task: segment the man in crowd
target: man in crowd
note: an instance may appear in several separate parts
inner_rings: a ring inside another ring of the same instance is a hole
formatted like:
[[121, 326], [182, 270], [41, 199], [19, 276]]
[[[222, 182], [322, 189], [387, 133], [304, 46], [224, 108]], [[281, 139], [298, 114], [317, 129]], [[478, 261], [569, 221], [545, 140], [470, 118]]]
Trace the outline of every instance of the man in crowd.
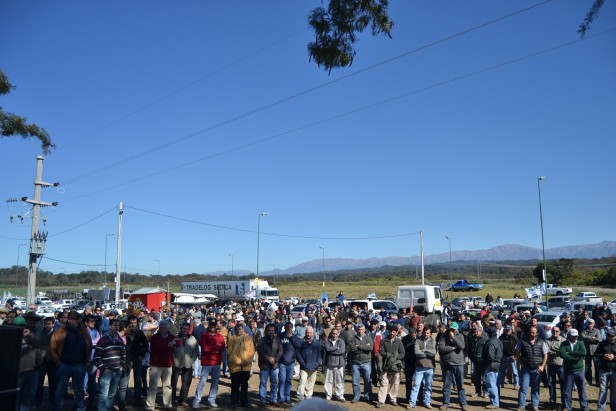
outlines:
[[469, 336], [468, 341], [468, 356], [473, 366], [471, 379], [475, 389], [475, 393], [471, 397], [479, 397], [483, 396], [483, 348], [488, 339], [486, 335], [483, 332], [483, 327], [478, 323], [473, 330], [472, 335]]
[[531, 389], [531, 402], [533, 411], [538, 411], [539, 407], [541, 375], [545, 369], [548, 357], [548, 348], [544, 341], [537, 337], [538, 334], [536, 326], [531, 326], [528, 331], [528, 337], [524, 340], [519, 340], [516, 350], [522, 365], [521, 369], [520, 384], [518, 399], [519, 411], [523, 411], [525, 408], [529, 385]]
[[392, 405], [396, 406], [400, 383], [401, 371], [404, 364], [405, 350], [401, 340], [397, 336], [397, 326], [393, 324], [389, 326], [389, 334], [385, 339], [380, 341], [379, 352], [378, 354], [382, 365], [382, 374], [380, 380], [381, 387], [379, 387], [377, 408], [381, 408], [384, 406], [388, 396]]
[[563, 360], [563, 374], [565, 386], [563, 400], [563, 405], [567, 411], [572, 411], [572, 394], [574, 382], [578, 391], [581, 408], [585, 411], [589, 410], [588, 405], [588, 401], [585, 389], [585, 382], [584, 361], [586, 357], [586, 349], [584, 343], [577, 338], [579, 333], [577, 329], [572, 329], [569, 333], [566, 341], [561, 344], [560, 351], [560, 355]]
[[109, 332], [102, 337], [97, 343], [94, 355], [94, 364], [100, 373], [99, 383], [100, 387], [98, 405], [98, 411], [112, 411], [114, 400], [122, 372], [126, 364], [126, 349], [125, 344], [119, 334], [119, 330], [120, 324], [118, 319], [111, 319], [109, 322]]
[[229, 336], [227, 350], [231, 383], [231, 393], [230, 397], [231, 403], [231, 407], [236, 408], [239, 404], [248, 409], [252, 407], [248, 400], [248, 383], [252, 366], [255, 349], [252, 336], [248, 335], [245, 331], [243, 325], [240, 323], [235, 326], [234, 334]]
[[63, 411], [63, 406], [64, 396], [67, 388], [68, 380], [72, 379], [75, 407], [79, 410], [85, 410], [85, 401], [84, 382], [87, 364], [90, 360], [92, 347], [89, 334], [85, 327], [81, 322], [81, 317], [77, 311], [72, 310], [68, 314], [67, 323], [53, 333], [50, 342], [50, 355], [51, 355], [57, 370], [57, 385], [54, 394], [54, 401], [53, 403], [54, 411]]
[[279, 402], [282, 407], [286, 403], [291, 405], [291, 392], [292, 380], [294, 373], [296, 354], [301, 347], [301, 341], [293, 331], [293, 325], [291, 322], [287, 322], [284, 327], [285, 331], [280, 334], [279, 338], [283, 349], [283, 353], [280, 359], [279, 366]]
[[586, 348], [585, 369], [585, 377], [586, 381], [589, 385], [593, 385], [593, 374], [592, 369], [594, 366], [594, 380], [596, 385], [599, 385], [599, 373], [597, 360], [594, 358], [594, 354], [601, 339], [600, 331], [595, 326], [595, 320], [589, 319], [586, 329], [579, 334]]
[[372, 394], [372, 389], [370, 377], [371, 371], [371, 361], [373, 346], [372, 339], [365, 333], [365, 324], [361, 323], [358, 326], [357, 332], [349, 341], [350, 345], [348, 357], [351, 366], [353, 390], [353, 397], [351, 402], [355, 403], [359, 401], [361, 397], [361, 392], [360, 377], [363, 377], [364, 387], [364, 393], [363, 397], [366, 402], [370, 402]]
[[407, 335], [400, 338], [405, 350], [404, 362], [405, 382], [405, 403], [410, 403], [412, 389], [413, 387], [413, 380], [415, 376], [416, 362], [416, 356], [415, 351], [417, 336], [417, 332], [415, 328], [411, 326], [408, 331]]
[[599, 359], [600, 379], [600, 389], [598, 401], [598, 411], [604, 411], [606, 406], [609, 390], [610, 394], [610, 411], [616, 411], [616, 328], [610, 328], [606, 333], [606, 340], [600, 342], [595, 353], [595, 358]]
[[484, 372], [486, 387], [490, 400], [490, 404], [485, 407], [488, 409], [496, 409], [500, 407], [500, 386], [498, 383], [498, 375], [500, 368], [500, 362], [503, 356], [503, 348], [502, 341], [497, 336], [497, 331], [495, 327], [491, 326], [486, 329], [488, 339], [483, 348], [482, 361], [482, 365]]
[[162, 380], [163, 402], [163, 408], [170, 408], [172, 405], [172, 401], [171, 378], [173, 362], [173, 351], [175, 344], [175, 337], [169, 333], [169, 323], [163, 320], [158, 323], [158, 331], [150, 339], [150, 360], [149, 385], [147, 393], [146, 406], [147, 410], [155, 410], [156, 397], [158, 385]]
[[548, 349], [548, 355], [547, 372], [549, 395], [550, 408], [557, 408], [559, 403], [557, 392], [557, 376], [560, 387], [560, 401], [563, 401], [563, 390], [564, 386], [563, 375], [563, 361], [560, 355], [560, 346], [565, 340], [561, 335], [561, 331], [559, 327], [556, 326], [552, 328], [552, 335], [546, 342]]
[[500, 339], [503, 345], [503, 356], [500, 367], [498, 383], [502, 389], [504, 386], [505, 379], [508, 369], [511, 369], [515, 389], [519, 389], [519, 381], [518, 370], [515, 351], [518, 343], [518, 339], [515, 333], [513, 333], [512, 325], [506, 325], [503, 329], [503, 333], [499, 339]]
[[432, 384], [434, 376], [436, 349], [436, 343], [431, 337], [431, 332], [430, 328], [426, 328], [423, 332], [422, 337], [416, 340], [414, 356], [416, 358], [415, 371], [415, 384], [410, 395], [409, 406], [415, 408], [421, 386], [424, 392], [423, 401], [424, 407], [428, 409], [432, 408], [430, 404], [431, 402]]
[[[260, 378], [259, 395], [261, 408], [270, 405], [279, 407], [277, 399], [278, 389], [278, 383], [279, 363], [283, 353], [283, 349], [277, 334], [277, 328], [275, 324], [270, 323], [265, 326], [265, 335], [259, 340], [257, 348], [258, 358], [258, 363], [260, 371]], [[270, 384], [270, 389], [269, 404], [267, 400], [267, 383], [269, 378]]]
[[333, 393], [339, 401], [344, 402], [344, 373], [346, 349], [344, 341], [339, 338], [340, 329], [334, 328], [330, 333], [328, 340], [323, 343], [324, 359], [323, 361], [325, 377], [324, 389], [327, 400], [331, 400]]
[[39, 408], [42, 406], [44, 394], [44, 385], [45, 377], [47, 377], [48, 383], [50, 404], [53, 404], [56, 384], [56, 369], [49, 349], [51, 337], [53, 333], [54, 317], [46, 317], [43, 322], [42, 334], [42, 344], [45, 350], [45, 356], [39, 370], [38, 375], [37, 387], [35, 397], [35, 405]]
[[440, 340], [438, 348], [443, 368], [444, 375], [443, 376], [444, 381], [443, 392], [443, 404], [439, 410], [446, 410], [449, 408], [452, 384], [455, 383], [458, 394], [458, 400], [461, 407], [462, 411], [467, 411], [466, 395], [463, 382], [464, 376], [464, 353], [465, 343], [463, 335], [458, 332], [458, 323], [452, 322], [449, 328]]
[[[174, 405], [185, 405], [188, 400], [188, 392], [192, 381], [193, 365], [198, 356], [198, 342], [195, 337], [190, 334], [190, 324], [186, 323], [181, 325], [179, 336], [176, 339], [176, 343], [173, 354], [174, 360], [171, 379], [172, 393], [172, 401]], [[181, 378], [181, 385], [179, 398], [176, 394], [177, 390], [178, 378]]]
[[300, 401], [312, 397], [317, 374], [317, 370], [322, 366], [322, 346], [320, 341], [315, 338], [314, 328], [307, 325], [305, 336], [301, 343], [301, 346], [297, 353], [297, 360], [300, 365], [300, 373], [299, 382], [297, 390], [297, 396]]
[[203, 391], [207, 382], [208, 376], [211, 376], [210, 389], [208, 397], [209, 406], [214, 408], [218, 407], [216, 400], [218, 393], [218, 388], [221, 371], [221, 364], [223, 360], [223, 353], [226, 349], [225, 338], [217, 331], [218, 323], [213, 320], [209, 322], [207, 332], [202, 335], [199, 343], [201, 350], [201, 359], [202, 369], [201, 378], [196, 390], [194, 399], [192, 405], [193, 410], [199, 408]]

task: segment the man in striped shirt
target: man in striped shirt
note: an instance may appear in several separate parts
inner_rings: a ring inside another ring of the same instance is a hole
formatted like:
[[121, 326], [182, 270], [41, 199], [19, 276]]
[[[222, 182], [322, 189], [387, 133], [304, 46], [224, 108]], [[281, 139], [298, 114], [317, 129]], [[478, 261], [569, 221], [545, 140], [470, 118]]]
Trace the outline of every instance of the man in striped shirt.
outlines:
[[126, 349], [125, 344], [119, 334], [119, 319], [111, 319], [109, 323], [110, 331], [101, 338], [96, 346], [94, 357], [94, 363], [96, 367], [100, 371], [99, 386], [100, 384], [98, 411], [111, 411], [122, 371], [126, 363]]

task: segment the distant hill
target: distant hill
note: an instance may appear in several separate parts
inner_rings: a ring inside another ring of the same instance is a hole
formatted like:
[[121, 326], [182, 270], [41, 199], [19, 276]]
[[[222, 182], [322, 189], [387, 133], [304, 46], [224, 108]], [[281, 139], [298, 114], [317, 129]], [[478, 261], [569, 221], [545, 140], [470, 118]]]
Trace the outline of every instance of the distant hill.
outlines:
[[[461, 250], [452, 252], [452, 261], [458, 262], [471, 261], [505, 261], [538, 260], [543, 258], [541, 249], [514, 244], [505, 244], [485, 250]], [[420, 256], [405, 257], [391, 256], [392, 257], [362, 259], [334, 258], [325, 259], [325, 267], [328, 272], [389, 266], [400, 266], [417, 265], [421, 263]], [[599, 258], [616, 256], [616, 241], [605, 241], [597, 244], [577, 245], [546, 249], [546, 259], [572, 258]], [[265, 275], [298, 274], [320, 272], [322, 268], [323, 259], [315, 259], [284, 269], [275, 270], [261, 273]], [[424, 256], [424, 264], [449, 263], [449, 252]]]

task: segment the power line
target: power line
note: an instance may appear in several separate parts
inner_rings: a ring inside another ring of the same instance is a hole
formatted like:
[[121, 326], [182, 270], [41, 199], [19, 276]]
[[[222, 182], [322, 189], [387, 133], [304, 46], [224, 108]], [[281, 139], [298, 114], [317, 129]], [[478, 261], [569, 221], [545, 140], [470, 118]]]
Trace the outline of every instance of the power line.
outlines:
[[299, 126], [295, 128], [225, 150], [188, 162], [143, 176], [139, 177], [92, 192], [63, 201], [64, 203], [76, 200], [146, 179], [218, 157], [278, 138], [357, 113], [366, 110], [429, 90], [474, 76], [512, 64], [516, 63], [550, 52], [584, 41], [612, 32], [616, 29], [616, 27], [581, 39], [577, 39], [514, 59], [472, 72], [439, 82], [417, 89], [352, 110]]
[[256, 108], [196, 131], [133, 155], [106, 165], [70, 179], [64, 181], [64, 185], [70, 184], [107, 170], [156, 152], [200, 135], [211, 131], [279, 105], [320, 89], [353, 77], [394, 61], [472, 32], [546, 4], [550, 3], [553, 0], [546, 0], [541, 2], [505, 15], [445, 37], [366, 67], [355, 72], [344, 75], [338, 78], [328, 81], [275, 101]]

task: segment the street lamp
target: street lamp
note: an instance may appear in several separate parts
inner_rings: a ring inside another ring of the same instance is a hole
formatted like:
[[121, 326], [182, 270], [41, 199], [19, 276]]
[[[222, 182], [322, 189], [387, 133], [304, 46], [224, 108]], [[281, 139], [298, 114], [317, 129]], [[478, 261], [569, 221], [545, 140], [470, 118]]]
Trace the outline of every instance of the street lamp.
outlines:
[[260, 243], [260, 220], [262, 216], [268, 216], [267, 212], [262, 212], [258, 214], [258, 220], [257, 241], [257, 251], [256, 272], [256, 277], [258, 280], [259, 272], [259, 257], [260, 249], [259, 251]]
[[106, 234], [105, 249], [105, 257], [104, 262], [105, 260], [104, 269], [104, 279], [103, 284], [106, 284], [107, 266], [107, 258], [108, 240], [109, 236], [113, 236], [116, 235], [112, 233], [110, 234]]
[[453, 281], [452, 268], [452, 254], [451, 237], [449, 236], [445, 236], [446, 240], [447, 238], [449, 242], [449, 259], [450, 277], [450, 281]]
[[[16, 267], [16, 271], [15, 278], [16, 283], [15, 285], [17, 289], [18, 286], [18, 282], [19, 266], [20, 252], [21, 246], [26, 246], [26, 244], [24, 243], [18, 245], [17, 262]], [[14, 291], [17, 292], [16, 290]]]
[[325, 275], [324, 266], [325, 268], [324, 262], [325, 248], [321, 246], [318, 247], [322, 250], [322, 265], [323, 283], [323, 289], [325, 286]]
[[[541, 226], [542, 250], [544, 267], [543, 272], [543, 277], [544, 283], [547, 283], [547, 268], [545, 252], [544, 235], [542, 211], [541, 193], [540, 184], [541, 181], [545, 180], [545, 176], [541, 176], [537, 178], [538, 195], [539, 199], [540, 222]], [[549, 308], [547, 290], [547, 285], [546, 288], [546, 307]]]
[[231, 262], [232, 274], [230, 275], [234, 276], [234, 256], [233, 254], [229, 254], [227, 255], [231, 257]]
[[155, 260], [158, 264], [158, 276], [160, 276], [160, 260], [158, 259], [154, 259], [154, 262]]

